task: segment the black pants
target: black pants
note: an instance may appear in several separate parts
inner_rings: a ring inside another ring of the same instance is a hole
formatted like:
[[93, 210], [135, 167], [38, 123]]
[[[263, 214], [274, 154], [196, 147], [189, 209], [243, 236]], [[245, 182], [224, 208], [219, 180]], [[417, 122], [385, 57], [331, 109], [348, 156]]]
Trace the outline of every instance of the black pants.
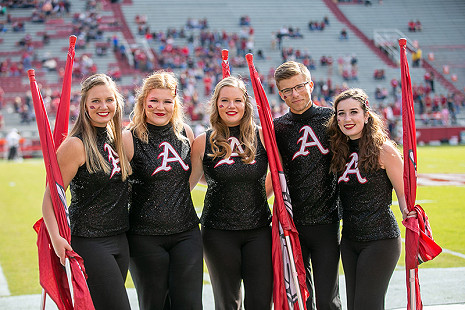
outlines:
[[11, 146], [13, 147], [10, 147], [8, 155], [8, 160], [12, 160], [16, 158], [17, 153], [17, 149], [19, 149], [15, 146]]
[[272, 272], [271, 249], [271, 226], [249, 230], [234, 231], [220, 230], [202, 227], [202, 234], [206, 262], [212, 284], [216, 310], [237, 310], [242, 308], [241, 280], [243, 280], [245, 294], [244, 303], [245, 309], [252, 310], [270, 310], [272, 298]]
[[84, 260], [85, 269], [88, 276], [87, 282], [94, 305], [96, 310], [118, 309], [125, 310], [129, 310], [130, 306], [125, 286], [125, 282], [127, 274], [129, 262], [129, 249], [126, 234], [122, 234], [114, 236], [95, 238], [89, 238], [72, 236], [71, 240], [71, 244], [75, 252], [79, 254]]
[[364, 242], [353, 241], [343, 238], [341, 242], [341, 253], [345, 277], [348, 310], [380, 310], [384, 309], [385, 296], [389, 283], [391, 277], [400, 256], [401, 250], [401, 237], [393, 239], [388, 239]]
[[164, 309], [166, 301], [171, 303], [170, 309], [189, 310], [202, 310], [203, 263], [202, 242], [199, 227], [194, 228], [188, 231], [176, 234], [160, 236], [128, 235], [130, 250], [130, 270], [137, 292], [140, 310], [159, 310]]
[[[339, 222], [330, 224], [306, 226], [297, 226], [304, 264], [306, 269], [306, 274], [307, 286], [310, 296], [306, 304], [308, 310], [326, 310], [331, 310], [342, 309], [339, 294], [339, 280], [338, 273], [339, 269], [340, 243]], [[316, 296], [313, 296], [313, 287]], [[316, 309], [315, 306], [315, 298], [316, 300]]]

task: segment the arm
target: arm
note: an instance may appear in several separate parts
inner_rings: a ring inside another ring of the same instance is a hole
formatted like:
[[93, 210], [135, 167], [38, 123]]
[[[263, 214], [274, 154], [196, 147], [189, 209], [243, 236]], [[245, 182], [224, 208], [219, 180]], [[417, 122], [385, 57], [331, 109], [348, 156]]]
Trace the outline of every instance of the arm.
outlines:
[[123, 141], [123, 146], [127, 157], [129, 162], [132, 160], [134, 153], [134, 146], [133, 139], [131, 131], [127, 130], [123, 130], [123, 135], [122, 133]]
[[205, 149], [206, 141], [206, 135], [207, 134], [203, 133], [194, 140], [192, 148], [191, 158], [192, 166], [192, 170], [191, 175], [189, 180], [190, 184], [191, 191], [196, 185], [204, 174], [203, 167], [203, 157]]
[[[268, 167], [268, 171], [265, 182], [265, 186], [267, 198], [270, 198], [274, 193], [272, 183], [271, 171], [269, 169], [269, 165]], [[264, 140], [263, 132], [261, 127], [259, 127], [259, 137], [263, 146], [265, 149], [266, 151], [266, 146]]]
[[400, 210], [402, 214], [403, 219], [412, 216], [416, 215], [416, 211], [408, 211], [406, 203], [404, 191], [403, 172], [403, 162], [400, 154], [396, 148], [390, 142], [385, 142], [381, 150], [380, 157], [380, 163], [382, 168], [386, 169], [386, 172], [393, 186], [397, 196]]
[[[78, 138], [72, 137], [63, 142], [57, 152], [57, 158], [60, 169], [62, 175], [64, 188], [67, 189], [71, 181], [74, 177], [79, 167], [85, 163], [85, 153], [83, 144]], [[65, 250], [73, 250], [67, 240], [60, 236], [57, 222], [53, 208], [49, 187], [47, 186], [44, 196], [42, 208], [44, 221], [50, 236], [52, 244], [56, 254], [60, 259], [61, 264], [65, 264]]]
[[267, 198], [268, 200], [274, 193], [274, 192], [272, 184], [271, 171], [270, 173], [269, 169], [265, 180], [265, 186]]
[[193, 131], [189, 125], [185, 124], [184, 123], [184, 128], [186, 132], [186, 134], [189, 140], [191, 146], [192, 146], [194, 139], [194, 135]]

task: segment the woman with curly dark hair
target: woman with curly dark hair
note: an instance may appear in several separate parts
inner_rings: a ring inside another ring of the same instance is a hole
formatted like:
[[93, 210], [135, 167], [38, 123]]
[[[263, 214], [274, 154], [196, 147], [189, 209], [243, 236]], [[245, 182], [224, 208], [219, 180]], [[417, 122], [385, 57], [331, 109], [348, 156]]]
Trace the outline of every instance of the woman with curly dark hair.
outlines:
[[399, 226], [391, 209], [393, 187], [396, 192], [403, 217], [414, 216], [414, 211], [410, 214], [406, 207], [403, 184], [403, 162], [395, 144], [389, 138], [381, 120], [370, 108], [367, 95], [362, 89], [348, 89], [335, 98], [334, 106], [335, 114], [328, 123], [332, 156], [330, 170], [337, 174], [341, 206], [343, 213], [343, 225], [341, 245], [341, 254], [346, 282], [347, 306], [348, 310], [375, 309], [384, 309], [384, 300], [390, 279], [401, 253], [401, 242]]

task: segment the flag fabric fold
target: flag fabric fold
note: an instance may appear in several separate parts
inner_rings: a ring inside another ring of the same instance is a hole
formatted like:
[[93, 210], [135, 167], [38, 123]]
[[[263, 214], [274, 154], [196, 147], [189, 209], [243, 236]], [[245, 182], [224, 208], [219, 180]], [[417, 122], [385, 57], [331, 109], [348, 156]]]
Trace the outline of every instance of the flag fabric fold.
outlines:
[[417, 177], [417, 160], [416, 137], [415, 115], [411, 81], [406, 53], [406, 38], [399, 39], [402, 94], [402, 108], [403, 142], [404, 170], [403, 175], [405, 197], [408, 211], [416, 210], [417, 214], [417, 218], [411, 217], [406, 219], [402, 222], [406, 228], [405, 239], [405, 255], [406, 277], [408, 301], [407, 310], [419, 310], [423, 309], [420, 292], [418, 273], [418, 265], [425, 261], [430, 260], [437, 256], [442, 250], [433, 240], [431, 228], [429, 224], [428, 218], [421, 206], [415, 204], [416, 199]]
[[75, 53], [75, 45], [77, 37], [73, 35], [69, 39], [69, 48], [67, 53], [67, 57], [63, 79], [62, 90], [59, 103], [57, 110], [55, 125], [53, 133], [53, 140], [57, 149], [66, 137], [68, 132], [69, 117], [70, 105], [71, 90], [72, 80], [72, 73], [74, 61]]
[[272, 228], [272, 244], [273, 278], [274, 283], [273, 290], [274, 310], [306, 309], [305, 303], [309, 295], [306, 287], [305, 276], [305, 271], [298, 234], [292, 218], [292, 207], [289, 194], [278, 151], [270, 107], [264, 90], [259, 77], [258, 73], [253, 64], [253, 54], [247, 54], [246, 57], [249, 68], [251, 81], [259, 114], [265, 145], [267, 152], [275, 198], [273, 207]]
[[230, 67], [229, 63], [228, 58], [229, 51], [227, 49], [223, 49], [222, 52], [222, 73], [223, 79], [230, 76]]
[[[63, 83], [63, 88], [57, 114], [53, 139], [44, 104], [36, 82], [34, 69], [28, 71], [33, 102], [47, 174], [47, 182], [49, 186], [55, 214], [60, 231], [60, 235], [70, 242], [70, 234], [66, 200], [61, 174], [56, 157], [56, 150], [66, 136], [68, 131], [69, 110], [72, 69], [74, 58], [74, 45], [76, 40], [76, 36], [71, 36]], [[71, 296], [66, 272], [55, 253], [47, 230], [42, 218], [34, 224], [34, 228], [38, 235], [37, 243], [38, 249], [39, 271], [40, 283], [44, 290], [56, 304], [59, 309], [94, 309], [87, 286], [85, 271], [82, 259], [74, 252], [67, 253], [72, 273], [73, 296]]]

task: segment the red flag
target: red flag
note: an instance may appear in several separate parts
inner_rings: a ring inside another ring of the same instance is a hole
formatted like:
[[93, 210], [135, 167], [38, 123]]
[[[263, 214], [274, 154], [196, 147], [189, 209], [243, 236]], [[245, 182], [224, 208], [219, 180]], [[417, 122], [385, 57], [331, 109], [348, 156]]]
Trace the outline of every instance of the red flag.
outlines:
[[267, 152], [275, 197], [273, 209], [272, 228], [272, 252], [274, 284], [273, 291], [274, 310], [295, 309], [306, 309], [306, 301], [309, 295], [306, 286], [306, 278], [305, 271], [298, 234], [292, 218], [292, 207], [287, 186], [279, 156], [271, 113], [270, 107], [262, 85], [260, 81], [258, 73], [253, 64], [253, 54], [247, 54], [246, 57], [249, 67], [250, 75], [258, 110]]
[[[82, 258], [74, 252], [67, 251], [71, 269], [70, 282], [72, 283], [73, 299], [71, 296], [66, 273], [55, 254], [48, 235], [45, 230], [45, 226], [40, 219], [34, 227], [38, 233], [39, 264], [40, 282], [45, 291], [57, 305], [58, 309], [94, 309], [92, 301], [87, 286], [84, 266]], [[71, 236], [67, 216], [67, 206], [63, 182], [56, 156], [56, 149], [52, 136], [44, 104], [35, 79], [35, 72], [31, 69], [28, 73], [36, 118], [47, 175], [47, 182], [49, 187], [55, 215], [61, 236], [70, 242]]]
[[228, 60], [228, 55], [229, 53], [227, 49], [223, 49], [222, 52], [222, 69], [223, 79], [230, 76], [230, 68]]
[[63, 140], [65, 139], [68, 133], [69, 116], [70, 106], [71, 89], [72, 81], [72, 73], [75, 54], [75, 45], [77, 37], [73, 35], [69, 37], [69, 46], [65, 68], [62, 87], [62, 92], [60, 97], [60, 101], [58, 106], [54, 130], [53, 135], [53, 140], [57, 149]]
[[416, 218], [411, 217], [404, 220], [403, 223], [406, 228], [405, 243], [405, 256], [407, 287], [408, 301], [407, 309], [412, 310], [419, 310], [423, 309], [420, 292], [418, 273], [418, 265], [424, 261], [432, 259], [439, 254], [442, 250], [432, 239], [432, 232], [426, 214], [419, 205], [415, 205], [417, 182], [417, 161], [416, 138], [415, 116], [411, 81], [406, 53], [406, 38], [399, 39], [402, 94], [402, 112], [403, 136], [404, 174], [403, 173], [405, 197], [408, 211], [416, 210], [417, 214]]
[[[65, 276], [63, 276], [63, 268], [53, 250], [48, 232], [42, 218], [35, 223], [34, 228], [38, 234], [38, 238], [37, 242], [38, 248], [40, 281], [43, 288], [57, 304], [62, 303], [64, 307], [72, 307], [72, 302], [66, 295], [69, 290], [69, 286]], [[76, 36], [70, 36], [69, 41], [69, 46], [64, 74], [62, 91], [57, 113], [53, 138], [55, 151], [66, 137], [68, 131], [70, 99], [71, 90], [72, 70], [74, 61]]]

